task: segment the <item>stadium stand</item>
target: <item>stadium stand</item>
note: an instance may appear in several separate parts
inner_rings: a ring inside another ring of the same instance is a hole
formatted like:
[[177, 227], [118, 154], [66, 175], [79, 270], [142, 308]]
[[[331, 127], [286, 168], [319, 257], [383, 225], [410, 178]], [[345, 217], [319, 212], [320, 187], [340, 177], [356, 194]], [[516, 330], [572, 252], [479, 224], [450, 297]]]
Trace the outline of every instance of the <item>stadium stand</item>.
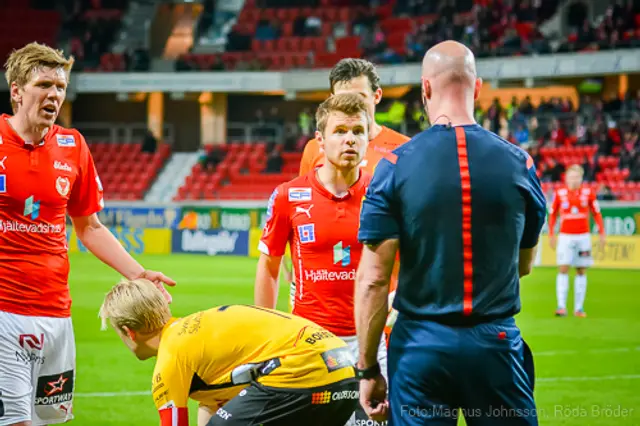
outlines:
[[227, 52], [219, 54], [187, 54], [182, 57], [177, 68], [181, 71], [222, 69], [253, 70], [279, 70], [297, 68], [321, 68], [330, 67], [343, 57], [364, 57], [377, 63], [390, 64], [421, 61], [424, 48], [446, 39], [456, 39], [468, 45], [478, 57], [544, 54], [556, 52], [589, 51], [640, 46], [640, 2], [627, 2], [624, 7], [613, 1], [604, 16], [591, 22], [587, 19], [573, 23], [575, 29], [566, 37], [554, 40], [542, 33], [539, 27], [558, 11], [559, 0], [550, 0], [513, 2], [478, 0], [455, 0], [436, 2], [399, 0], [387, 2], [375, 8], [368, 7], [369, 1], [348, 0], [296, 1], [267, 1], [247, 0], [234, 27], [228, 35]]
[[33, 7], [28, 1], [20, 0], [0, 0], [0, 55], [3, 63], [11, 51], [17, 46], [21, 46], [35, 40], [44, 43], [55, 45], [57, 33], [61, 22], [60, 14], [56, 11], [50, 10], [40, 10]]
[[90, 143], [90, 148], [103, 185], [106, 199], [115, 200], [141, 200], [155, 179], [170, 156], [170, 145], [162, 144], [155, 153], [141, 152], [142, 145], [138, 143], [111, 143], [94, 141]]

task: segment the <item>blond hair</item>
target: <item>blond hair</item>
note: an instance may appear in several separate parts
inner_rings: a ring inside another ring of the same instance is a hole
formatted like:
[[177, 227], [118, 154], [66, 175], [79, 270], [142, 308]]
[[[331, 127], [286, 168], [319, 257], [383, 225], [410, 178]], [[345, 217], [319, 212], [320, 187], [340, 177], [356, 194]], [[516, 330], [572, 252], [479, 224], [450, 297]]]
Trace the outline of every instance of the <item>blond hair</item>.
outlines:
[[107, 327], [107, 319], [115, 329], [122, 330], [124, 326], [134, 331], [151, 332], [161, 329], [171, 317], [169, 306], [162, 293], [151, 281], [144, 279], [137, 279], [133, 280], [123, 280], [112, 288], [107, 294], [101, 307], [99, 313], [104, 331]]
[[328, 120], [329, 115], [333, 112], [340, 112], [350, 116], [358, 115], [364, 112], [367, 122], [366, 126], [368, 127], [369, 118], [366, 105], [362, 96], [358, 94], [350, 93], [342, 94], [332, 95], [319, 106], [316, 113], [316, 121], [317, 127], [320, 133], [324, 134]]
[[566, 173], [573, 171], [578, 173], [582, 176], [584, 175], [584, 171], [583, 167], [577, 164], [574, 164], [567, 168]]
[[[5, 76], [9, 87], [15, 82], [20, 87], [24, 87], [30, 80], [34, 71], [38, 70], [45, 67], [52, 68], [62, 68], [66, 75], [68, 81], [75, 60], [73, 56], [65, 57], [63, 51], [54, 49], [46, 45], [32, 42], [19, 49], [12, 52], [4, 65], [6, 71]], [[15, 113], [18, 108], [12, 98], [11, 101], [12, 107]]]

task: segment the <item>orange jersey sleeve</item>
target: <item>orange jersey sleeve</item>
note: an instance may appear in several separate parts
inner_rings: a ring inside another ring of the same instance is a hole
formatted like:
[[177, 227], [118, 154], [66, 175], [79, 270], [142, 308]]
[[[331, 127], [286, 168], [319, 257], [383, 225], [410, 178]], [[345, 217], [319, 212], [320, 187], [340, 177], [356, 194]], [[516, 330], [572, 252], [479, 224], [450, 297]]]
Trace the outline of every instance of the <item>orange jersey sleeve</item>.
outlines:
[[316, 139], [312, 139], [307, 142], [304, 149], [300, 165], [299, 176], [303, 176], [307, 174], [317, 165], [318, 159], [322, 157], [319, 145]]

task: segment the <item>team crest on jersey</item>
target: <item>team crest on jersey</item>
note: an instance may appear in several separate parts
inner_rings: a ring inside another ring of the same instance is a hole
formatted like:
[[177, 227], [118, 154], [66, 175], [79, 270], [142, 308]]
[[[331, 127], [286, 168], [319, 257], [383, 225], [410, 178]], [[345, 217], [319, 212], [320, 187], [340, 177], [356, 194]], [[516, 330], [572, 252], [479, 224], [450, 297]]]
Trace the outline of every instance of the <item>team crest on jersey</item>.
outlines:
[[56, 189], [60, 195], [64, 197], [68, 195], [70, 188], [70, 182], [68, 178], [66, 177], [61, 177], [59, 176], [56, 180]]
[[2, 174], [1, 176], [0, 174], [0, 193], [5, 193], [6, 191], [6, 175]]
[[289, 188], [288, 193], [288, 201], [311, 201], [312, 197], [311, 188]]
[[72, 135], [56, 135], [57, 143], [58, 146], [63, 147], [72, 147], [76, 146], [75, 137]]

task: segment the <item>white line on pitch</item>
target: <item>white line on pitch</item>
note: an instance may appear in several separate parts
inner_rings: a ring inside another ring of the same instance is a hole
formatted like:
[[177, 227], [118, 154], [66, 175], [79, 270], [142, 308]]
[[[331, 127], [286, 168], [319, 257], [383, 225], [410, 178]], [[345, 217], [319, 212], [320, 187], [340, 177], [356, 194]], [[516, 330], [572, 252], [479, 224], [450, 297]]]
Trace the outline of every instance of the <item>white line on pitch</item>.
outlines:
[[[627, 375], [592, 376], [576, 377], [544, 377], [536, 378], [536, 383], [542, 382], [546, 383], [565, 382], [599, 381], [620, 380], [633, 380], [640, 379], [640, 374], [631, 374]], [[124, 391], [120, 392], [105, 392], [87, 393], [83, 392], [74, 394], [77, 397], [93, 397], [104, 398], [130, 396], [146, 396], [152, 393], [148, 391], [133, 391], [131, 392]]]
[[596, 354], [603, 353], [601, 354], [612, 353], [626, 353], [631, 352], [640, 351], [640, 346], [636, 347], [629, 347], [607, 348], [596, 349], [574, 350], [567, 350], [547, 351], [533, 352], [534, 357], [541, 356], [552, 356], [565, 355], [588, 354]]

